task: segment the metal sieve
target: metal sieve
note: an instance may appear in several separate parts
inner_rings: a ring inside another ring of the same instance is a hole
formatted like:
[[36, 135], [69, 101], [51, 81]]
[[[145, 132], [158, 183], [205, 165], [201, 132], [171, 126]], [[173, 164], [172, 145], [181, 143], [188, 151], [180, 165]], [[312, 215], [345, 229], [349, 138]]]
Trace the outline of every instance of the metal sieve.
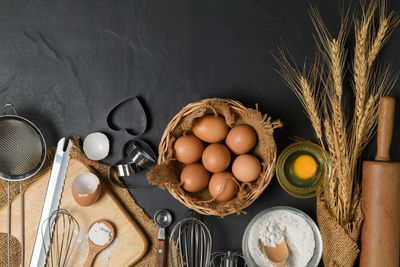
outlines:
[[[0, 178], [8, 181], [8, 191], [7, 195], [8, 215], [8, 266], [10, 266], [10, 247], [11, 225], [10, 189], [10, 182], [19, 181], [20, 188], [21, 238], [21, 261], [23, 267], [24, 257], [24, 238], [23, 202], [22, 181], [31, 177], [37, 173], [44, 163], [46, 152], [46, 146], [43, 136], [37, 127], [28, 120], [22, 117], [18, 116], [12, 104], [5, 104], [3, 115], [0, 118]], [[7, 110], [11, 110], [13, 114], [7, 114]]]

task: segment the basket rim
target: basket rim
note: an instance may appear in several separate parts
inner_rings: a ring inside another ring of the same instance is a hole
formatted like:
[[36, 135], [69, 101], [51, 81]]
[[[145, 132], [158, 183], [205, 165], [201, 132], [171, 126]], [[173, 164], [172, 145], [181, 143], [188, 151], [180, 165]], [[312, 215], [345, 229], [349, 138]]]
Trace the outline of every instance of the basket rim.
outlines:
[[[210, 105], [212, 108], [212, 104], [216, 102], [227, 104], [235, 111], [252, 110], [259, 113], [260, 119], [266, 124], [262, 126], [266, 132], [271, 130], [270, 137], [271, 142], [270, 159], [265, 168], [264, 173], [260, 176], [263, 180], [259, 187], [250, 194], [250, 196], [244, 200], [242, 205], [237, 209], [232, 208], [223, 210], [213, 209], [209, 207], [204, 207], [199, 201], [195, 202], [190, 199], [186, 198], [186, 194], [171, 187], [169, 183], [165, 183], [164, 185], [173, 197], [187, 207], [201, 214], [207, 215], [224, 216], [236, 213], [239, 214], [244, 212], [243, 210], [252, 204], [262, 193], [269, 185], [274, 175], [277, 157], [277, 149], [275, 140], [273, 134], [273, 130], [282, 126], [279, 120], [272, 122], [270, 117], [258, 111], [258, 107], [256, 104], [256, 109], [249, 108], [245, 106], [237, 100], [222, 98], [207, 98], [186, 105], [173, 117], [167, 125], [161, 138], [158, 150], [159, 154], [157, 164], [162, 164], [168, 161], [167, 157], [168, 147], [171, 141], [171, 131], [177, 127], [183, 118], [195, 111], [197, 107], [204, 107], [204, 105]], [[266, 129], [268, 125], [270, 129]]]

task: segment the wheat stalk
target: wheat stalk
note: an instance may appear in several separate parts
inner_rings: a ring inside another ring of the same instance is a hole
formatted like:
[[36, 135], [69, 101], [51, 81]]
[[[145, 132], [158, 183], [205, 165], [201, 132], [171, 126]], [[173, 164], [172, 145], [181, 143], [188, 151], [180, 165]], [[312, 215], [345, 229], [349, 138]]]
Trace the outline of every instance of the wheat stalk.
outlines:
[[374, 41], [368, 54], [367, 61], [368, 59], [368, 67], [371, 68], [373, 63], [382, 47], [382, 44], [386, 35], [387, 30], [388, 30], [389, 21], [386, 17], [380, 21], [380, 25], [378, 30], [377, 35]]
[[[339, 224], [348, 232], [352, 231], [351, 221], [359, 205], [361, 190], [358, 175], [358, 161], [361, 154], [374, 132], [380, 98], [394, 86], [397, 76], [392, 77], [390, 67], [383, 69], [376, 66], [375, 62], [380, 51], [400, 22], [399, 13], [392, 12], [387, 16], [386, 9], [386, 1], [371, 0], [369, 6], [363, 9], [361, 20], [353, 19], [355, 34], [355, 43], [352, 67], [352, 77], [353, 91], [355, 96], [354, 111], [349, 120], [346, 115], [343, 100], [345, 70], [347, 55], [345, 44], [349, 28], [348, 11], [342, 19], [342, 24], [336, 39], [332, 37], [323, 22], [318, 10], [311, 6], [310, 15], [316, 31], [317, 57], [309, 72], [299, 70], [284, 50], [280, 49], [280, 57], [275, 59], [280, 67], [278, 71], [285, 82], [296, 94], [303, 106], [310, 120], [320, 144], [325, 146], [331, 158], [334, 175], [323, 192], [322, 197]], [[379, 26], [376, 30], [374, 26], [375, 12], [380, 7]], [[319, 92], [319, 85], [323, 86], [323, 92]], [[322, 58], [322, 63], [318, 60]]]
[[398, 12], [392, 12], [386, 17], [386, 2], [383, 2], [381, 8], [379, 20], [379, 27], [376, 34], [375, 38], [372, 43], [371, 48], [368, 54], [368, 67], [371, 68], [378, 54], [393, 32], [394, 29], [399, 25], [400, 21], [400, 17]]
[[310, 84], [306, 78], [303, 75], [299, 77], [300, 81], [300, 87], [301, 85], [304, 100], [307, 113], [309, 116], [316, 133], [318, 139], [322, 140], [322, 131], [320, 115], [318, 110], [313, 91], [311, 88]]
[[[335, 214], [336, 219], [338, 217], [337, 198], [335, 197], [337, 194], [337, 188], [338, 182], [337, 184], [339, 169], [337, 166], [334, 166], [332, 176], [328, 183], [328, 192], [325, 196], [327, 200], [327, 204], [330, 209], [332, 214]], [[324, 121], [324, 125], [327, 147], [328, 147], [328, 151], [331, 156], [331, 157], [333, 164], [339, 162], [337, 157], [338, 153], [336, 153], [336, 147], [334, 139], [334, 135], [330, 121], [326, 118]]]
[[[355, 105], [354, 126], [358, 126], [363, 114], [365, 102], [365, 99], [367, 95], [368, 73], [368, 61], [367, 57], [368, 45], [368, 40], [371, 23], [377, 3], [376, 1], [372, 1], [366, 13], [363, 14], [361, 21], [357, 20], [354, 22], [355, 26], [355, 41], [356, 39], [355, 47], [353, 68], [355, 89]], [[354, 131], [358, 131], [356, 128]]]
[[296, 94], [305, 110], [307, 115], [311, 122], [317, 138], [322, 145], [323, 143], [323, 137], [319, 104], [318, 87], [316, 82], [317, 76], [316, 70], [318, 69], [319, 62], [317, 58], [316, 59], [313, 66], [308, 74], [301, 73], [297, 67], [298, 66], [293, 66], [285, 52], [285, 48], [281, 47], [279, 49], [280, 58], [274, 57], [281, 69], [278, 72], [289, 88], [291, 88], [295, 94]]
[[[324, 129], [328, 145], [333, 162], [336, 179], [329, 183], [328, 198], [330, 201], [334, 200], [330, 207], [342, 223], [344, 214], [347, 214], [351, 202], [352, 196], [348, 189], [348, 183], [353, 182], [348, 180], [350, 166], [347, 135], [346, 127], [347, 123], [345, 119], [342, 100], [343, 88], [344, 70], [347, 54], [345, 47], [345, 42], [348, 31], [348, 11], [343, 18], [341, 26], [337, 39], [332, 38], [325, 26], [319, 13], [315, 8], [311, 8], [310, 15], [315, 28], [317, 32], [317, 42], [319, 53], [323, 55], [328, 74], [323, 81], [325, 91], [328, 101], [325, 105], [324, 109], [332, 112], [325, 112]], [[340, 196], [335, 199], [336, 195]]]

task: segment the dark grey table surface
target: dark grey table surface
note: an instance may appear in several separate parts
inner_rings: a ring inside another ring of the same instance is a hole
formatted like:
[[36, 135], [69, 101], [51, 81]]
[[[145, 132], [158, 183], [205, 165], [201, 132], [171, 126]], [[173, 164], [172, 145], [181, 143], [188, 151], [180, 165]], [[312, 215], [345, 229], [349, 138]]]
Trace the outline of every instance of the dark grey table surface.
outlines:
[[[114, 132], [107, 128], [106, 117], [111, 108], [124, 99], [131, 96], [140, 96], [145, 106], [151, 122], [143, 137], [156, 149], [166, 124], [185, 104], [209, 97], [220, 97], [236, 99], [251, 107], [258, 103], [261, 111], [285, 122], [285, 127], [275, 133], [276, 140], [279, 152], [291, 142], [288, 137], [313, 138], [312, 129], [296, 97], [282, 82], [273, 69], [274, 65], [271, 52], [276, 51], [276, 45], [283, 41], [301, 65], [305, 56], [312, 57], [315, 48], [313, 37], [314, 30], [307, 13], [309, 2], [301, 0], [262, 1], [248, 0], [208, 0], [204, 1], [176, 0], [74, 1], [37, 1], [2, 0], [0, 6], [0, 104], [13, 103], [20, 115], [32, 120], [43, 131], [48, 146], [54, 146], [61, 137], [85, 136], [93, 131], [102, 131], [112, 139], [112, 153], [105, 163], [112, 163], [119, 159], [121, 145], [132, 138], [127, 133]], [[302, 200], [294, 198], [285, 193], [274, 178], [270, 185], [256, 202], [246, 209], [247, 215], [232, 215], [225, 218], [206, 217], [205, 220], [211, 229], [213, 237], [213, 249], [229, 249], [240, 250], [243, 231], [251, 218], [264, 209], [275, 205], [285, 205], [299, 208], [315, 219], [315, 199]], [[162, 207], [171, 210], [177, 220], [188, 210], [166, 191], [147, 185], [145, 173], [134, 176], [138, 188], [131, 190], [131, 194], [150, 217]], [[332, 33], [337, 31], [339, 22], [338, 1], [314, 1]], [[400, 70], [400, 32], [396, 31], [383, 53], [382, 59], [392, 64], [394, 70]], [[393, 158], [399, 160], [399, 127], [395, 128]], [[400, 0], [389, 0], [389, 8], [400, 10]], [[370, 157], [374, 152], [374, 145], [367, 149], [365, 156]], [[394, 93], [400, 94], [399, 86], [395, 85]]]

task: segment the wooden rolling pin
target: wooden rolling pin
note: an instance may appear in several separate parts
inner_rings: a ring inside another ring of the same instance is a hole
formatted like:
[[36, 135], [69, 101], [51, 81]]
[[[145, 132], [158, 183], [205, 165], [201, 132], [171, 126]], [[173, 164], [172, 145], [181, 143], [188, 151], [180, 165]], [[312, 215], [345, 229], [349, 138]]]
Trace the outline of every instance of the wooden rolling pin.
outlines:
[[393, 126], [395, 106], [395, 98], [388, 96], [383, 96], [380, 103], [378, 122], [377, 143], [377, 153], [375, 161], [364, 161], [363, 165], [362, 190], [362, 200], [361, 204], [364, 215], [364, 219], [361, 237], [361, 246], [360, 267], [376, 267], [380, 266], [389, 267], [399, 267], [400, 219], [400, 162], [390, 162], [390, 158], [389, 153], [393, 130]]

